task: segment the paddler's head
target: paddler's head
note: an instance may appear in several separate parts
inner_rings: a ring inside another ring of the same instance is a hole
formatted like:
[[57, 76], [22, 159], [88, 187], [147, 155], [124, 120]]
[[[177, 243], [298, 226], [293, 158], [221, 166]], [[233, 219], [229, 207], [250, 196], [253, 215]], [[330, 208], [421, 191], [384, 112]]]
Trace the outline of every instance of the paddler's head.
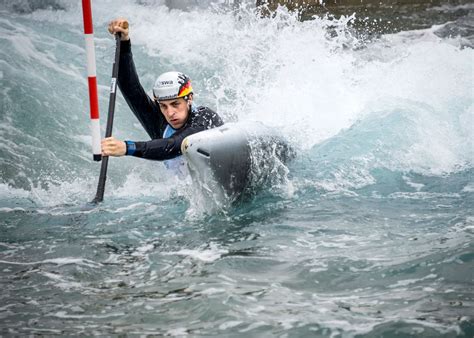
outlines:
[[153, 89], [154, 97], [158, 104], [162, 113], [170, 125], [175, 129], [181, 128], [187, 121], [191, 107], [193, 98], [193, 91], [190, 79], [185, 74], [178, 72], [168, 72], [160, 75], [155, 82]]

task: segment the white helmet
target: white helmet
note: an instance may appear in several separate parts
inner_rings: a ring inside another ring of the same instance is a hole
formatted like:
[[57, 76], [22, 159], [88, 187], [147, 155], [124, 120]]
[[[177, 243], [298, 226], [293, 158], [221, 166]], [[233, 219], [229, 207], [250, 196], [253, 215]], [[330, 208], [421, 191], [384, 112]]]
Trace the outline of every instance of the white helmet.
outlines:
[[193, 92], [190, 79], [184, 74], [179, 72], [167, 72], [160, 75], [155, 82], [153, 89], [153, 93], [155, 97], [158, 101], [175, 99], [182, 97], [186, 98], [190, 94]]

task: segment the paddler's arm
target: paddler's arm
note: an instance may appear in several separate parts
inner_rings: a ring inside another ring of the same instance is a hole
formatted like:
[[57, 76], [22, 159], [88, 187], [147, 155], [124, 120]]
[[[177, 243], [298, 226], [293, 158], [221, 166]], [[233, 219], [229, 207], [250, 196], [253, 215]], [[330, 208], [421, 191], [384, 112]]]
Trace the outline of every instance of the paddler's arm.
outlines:
[[126, 19], [120, 18], [110, 22], [108, 29], [111, 34], [121, 32], [121, 48], [118, 79], [118, 85], [128, 105], [141, 124], [152, 139], [160, 137], [159, 132], [159, 126], [162, 116], [157, 105], [153, 101], [146, 93], [141, 84], [134, 64], [129, 34], [129, 25]]
[[184, 139], [188, 136], [207, 129], [205, 126], [197, 126], [195, 127], [189, 127], [177, 132], [172, 136], [168, 138], [156, 139], [144, 142], [136, 142], [126, 141], [127, 155], [153, 160], [157, 160], [161, 161], [171, 159], [181, 155], [181, 145]]
[[223, 122], [219, 115], [207, 107], [198, 107], [191, 115], [188, 122], [184, 127], [177, 131], [171, 137], [162, 139], [155, 139], [145, 142], [138, 142], [126, 141], [126, 154], [142, 158], [154, 160], [167, 160], [181, 155], [181, 145], [184, 139], [188, 136], [205, 130], [223, 125]]
[[102, 140], [102, 156], [121, 156], [128, 155], [153, 160], [167, 160], [181, 155], [181, 145], [183, 141], [187, 136], [215, 127], [223, 125], [223, 122], [219, 115], [210, 109], [205, 107], [198, 107], [195, 112], [191, 115], [189, 120], [185, 127], [179, 130], [169, 138], [161, 138], [143, 142], [125, 141], [119, 141], [112, 137], [108, 138]]
[[126, 155], [153, 160], [159, 160], [159, 161], [171, 159], [181, 155], [181, 144], [186, 137], [197, 132], [207, 129], [205, 126], [198, 126], [196, 127], [189, 127], [177, 132], [172, 136], [168, 138], [151, 140], [143, 142], [125, 141], [121, 141], [111, 137], [103, 139], [101, 143], [102, 147], [102, 156], [111, 156], [118, 157]]

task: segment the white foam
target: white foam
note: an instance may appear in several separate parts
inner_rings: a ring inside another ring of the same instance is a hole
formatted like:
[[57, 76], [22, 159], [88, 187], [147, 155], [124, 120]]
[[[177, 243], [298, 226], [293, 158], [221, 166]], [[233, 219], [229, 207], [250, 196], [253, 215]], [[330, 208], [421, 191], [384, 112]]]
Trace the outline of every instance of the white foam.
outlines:
[[448, 4], [444, 4], [440, 6], [436, 6], [426, 9], [429, 11], [451, 12], [453, 12], [461, 10], [473, 10], [474, 8], [474, 4], [470, 3], [465, 4], [456, 5]]
[[22, 189], [15, 188], [8, 184], [2, 183], [0, 183], [0, 198], [4, 199], [7, 198], [26, 198], [30, 195], [29, 192]]
[[[31, 30], [25, 26], [16, 26], [14, 23], [7, 20], [0, 20], [1, 22], [10, 26], [8, 30], [0, 27], [0, 33], [4, 39], [8, 41], [13, 48], [12, 53], [15, 53], [16, 58], [23, 58], [25, 63], [34, 63], [38, 66], [45, 67], [50, 70], [67, 76], [79, 81], [84, 81], [84, 77], [79, 73], [77, 69], [72, 68], [67, 65], [63, 65], [57, 60], [55, 55], [50, 52], [44, 52], [38, 48], [38, 33]], [[63, 44], [65, 44], [48, 36], [42, 36], [41, 43], [48, 42], [55, 44], [53, 41], [58, 41]], [[73, 45], [67, 45], [76, 50], [77, 47]]]
[[[413, 117], [416, 124], [414, 142], [405, 149], [393, 149], [393, 162], [400, 162], [399, 169], [413, 169], [418, 172], [438, 175], [457, 170], [465, 164], [473, 165], [469, 155], [470, 134], [465, 123], [457, 124], [464, 111], [452, 109], [454, 102], [472, 101], [472, 65], [473, 51], [467, 48], [461, 49], [446, 39], [439, 38], [435, 33], [439, 27], [387, 35], [362, 49], [350, 49], [360, 42], [346, 30], [351, 17], [337, 20], [316, 19], [300, 23], [296, 14], [290, 14], [281, 7], [273, 18], [262, 18], [243, 12], [238, 18], [231, 13], [218, 13], [210, 11], [189, 12], [171, 11], [159, 6], [145, 9], [139, 8], [131, 18], [134, 44], [144, 45], [149, 55], [174, 62], [174, 66], [195, 71], [196, 67], [203, 67], [208, 74], [194, 85], [226, 116], [234, 116], [241, 120], [258, 120], [280, 128], [303, 148], [309, 148], [349, 127], [357, 120], [385, 111], [387, 100], [401, 103], [398, 108], [404, 110], [403, 102], [418, 102], [430, 109], [417, 111]], [[185, 35], [176, 43], [175, 34], [176, 30], [196, 32], [191, 35]], [[327, 39], [327, 28], [331, 24], [337, 35], [331, 39]], [[464, 119], [472, 123], [472, 108]], [[157, 21], [162, 23], [159, 29], [155, 29]], [[176, 58], [184, 54], [187, 58]]]
[[410, 177], [404, 176], [403, 177], [404, 181], [411, 187], [413, 188], [418, 192], [426, 185], [419, 183], [417, 183], [413, 182]]
[[[348, 26], [353, 17], [335, 19], [317, 18], [301, 23], [298, 16], [280, 7], [273, 17], [263, 17], [248, 9], [241, 9], [238, 13], [203, 9], [190, 11], [170, 10], [161, 4], [142, 6], [131, 0], [101, 1], [94, 5], [97, 50], [112, 50], [113, 40], [106, 32], [106, 23], [114, 16], [126, 15], [129, 20], [133, 49], [139, 51], [136, 61], [145, 89], [149, 90], [156, 73], [174, 68], [187, 72], [191, 77], [200, 102], [215, 108], [228, 120], [258, 120], [280, 129], [302, 150], [307, 150], [343, 131], [358, 127], [356, 122], [376, 120], [383, 122], [388, 110], [397, 111], [410, 127], [410, 134], [399, 144], [393, 139], [394, 146], [376, 154], [369, 152], [353, 158], [356, 167], [344, 168], [332, 179], [311, 183], [330, 191], [362, 187], [376, 182], [370, 169], [381, 167], [404, 172], [412, 171], [430, 175], [443, 175], [473, 167], [472, 125], [474, 120], [472, 93], [473, 74], [472, 69], [473, 49], [460, 47], [455, 41], [438, 37], [435, 33], [440, 27], [387, 35], [360, 48], [361, 42], [349, 32]], [[4, 33], [18, 59], [29, 65], [64, 76], [72, 83], [85, 85], [84, 71], [74, 64], [62, 63], [63, 56], [57, 50], [65, 50], [67, 56], [84, 53], [80, 3], [63, 4], [67, 11], [36, 11], [25, 18], [57, 24], [60, 30], [64, 24], [77, 34], [77, 44], [59, 41], [46, 33], [38, 41], [28, 25], [22, 25], [14, 20], [2, 19]], [[159, 163], [122, 158], [115, 174], [124, 178], [109, 182], [107, 194], [116, 198], [154, 196], [161, 200], [175, 194], [187, 196], [186, 185], [165, 175]], [[31, 191], [22, 193], [39, 205], [55, 205], [93, 197], [95, 179], [51, 183], [46, 189], [42, 184], [50, 178], [39, 177], [33, 182]], [[2, 149], [17, 160], [18, 175], [34, 176], [21, 169], [29, 165], [30, 153], [47, 148], [31, 146], [27, 151], [11, 140], [22, 134], [32, 144], [42, 144], [42, 140], [14, 127], [11, 113], [7, 113], [7, 120], [2, 125]], [[74, 142], [80, 150], [89, 140], [86, 128], [75, 136], [57, 133], [66, 142]], [[79, 173], [90, 177], [91, 168], [84, 169], [90, 158], [90, 153], [79, 150], [78, 159], [83, 160]], [[47, 157], [67, 168], [56, 153], [63, 150], [59, 144], [56, 149], [48, 149]], [[124, 105], [123, 124], [132, 125], [137, 122]], [[4, 73], [20, 71], [0, 62]], [[387, 126], [380, 138], [382, 144], [392, 127]], [[54, 52], [44, 48], [45, 44], [54, 47]], [[44, 82], [41, 73], [31, 72]], [[111, 3], [117, 11], [110, 14]], [[328, 29], [334, 35], [328, 39]], [[198, 213], [189, 212], [190, 218]]]
[[395, 199], [401, 198], [419, 200], [431, 199], [444, 198], [450, 198], [457, 199], [461, 196], [457, 193], [443, 193], [421, 192], [397, 192], [389, 195], [389, 198], [397, 198]]
[[65, 311], [58, 311], [58, 312], [46, 315], [46, 316], [50, 316], [59, 318], [70, 319], [88, 319], [92, 318], [101, 319], [118, 317], [122, 317], [126, 314], [123, 312], [117, 312], [109, 313], [98, 315], [84, 315], [70, 314]]
[[27, 210], [25, 209], [20, 207], [16, 207], [12, 208], [4, 207], [5, 208], [0, 208], [0, 212], [8, 213], [11, 212], [24, 212]]
[[400, 280], [398, 281], [394, 284], [387, 286], [390, 288], [395, 288], [403, 286], [407, 286], [425, 280], [437, 278], [438, 276], [434, 274], [430, 274], [422, 278], [416, 279], [412, 279]]
[[241, 321], [227, 321], [219, 325], [219, 330], [227, 330], [231, 328], [233, 328], [244, 323]]
[[46, 259], [41, 261], [27, 262], [16, 262], [10, 261], [0, 260], [0, 263], [10, 265], [33, 265], [50, 264], [54, 264], [59, 266], [70, 265], [77, 265], [91, 267], [95, 268], [100, 266], [100, 264], [90, 260], [81, 258], [67, 257], [62, 257], [64, 258]]
[[462, 190], [462, 192], [474, 192], [474, 182], [471, 182], [467, 184]]
[[212, 243], [209, 245], [210, 249], [183, 249], [178, 251], [172, 252], [162, 253], [165, 255], [176, 255], [187, 256], [193, 259], [199, 260], [208, 263], [214, 262], [215, 261], [222, 257], [222, 255], [227, 253], [229, 251], [225, 249], [220, 249], [214, 244]]

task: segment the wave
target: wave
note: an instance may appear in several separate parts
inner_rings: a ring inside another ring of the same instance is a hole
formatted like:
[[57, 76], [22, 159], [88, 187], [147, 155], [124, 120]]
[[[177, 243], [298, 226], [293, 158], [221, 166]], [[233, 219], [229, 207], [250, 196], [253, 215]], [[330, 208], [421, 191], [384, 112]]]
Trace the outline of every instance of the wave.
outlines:
[[[347, 187], [364, 187], [375, 181], [371, 170], [383, 169], [401, 173], [441, 176], [469, 170], [473, 163], [471, 127], [474, 113], [472, 93], [472, 49], [465, 46], [463, 38], [438, 35], [444, 26], [385, 35], [368, 41], [352, 33], [351, 23], [354, 17], [318, 17], [302, 22], [297, 15], [280, 6], [272, 17], [261, 17], [254, 8], [244, 6], [237, 11], [220, 10], [215, 8], [184, 11], [149, 1], [122, 1], [111, 7], [111, 1], [93, 3], [101, 114], [107, 106], [113, 41], [105, 29], [107, 21], [116, 16], [128, 15], [131, 25], [131, 35], [136, 63], [144, 87], [149, 90], [156, 76], [163, 71], [178, 69], [191, 75], [199, 102], [218, 110], [227, 121], [260, 121], [280, 130], [300, 152], [305, 169], [294, 173], [312, 181], [338, 173], [348, 178]], [[55, 185], [67, 189], [69, 185], [94, 186], [99, 167], [91, 161], [84, 46], [79, 5], [61, 1], [17, 2], [25, 10], [10, 9], [17, 14], [0, 13], [1, 42], [5, 47], [0, 53], [0, 79], [2, 83], [2, 118], [0, 122], [2, 184], [25, 191], [54, 191]], [[116, 188], [138, 186], [138, 180], [154, 181], [161, 164], [134, 159], [119, 159], [110, 168], [111, 182]], [[119, 97], [114, 132], [115, 137], [143, 140], [146, 136], [123, 100]]]

